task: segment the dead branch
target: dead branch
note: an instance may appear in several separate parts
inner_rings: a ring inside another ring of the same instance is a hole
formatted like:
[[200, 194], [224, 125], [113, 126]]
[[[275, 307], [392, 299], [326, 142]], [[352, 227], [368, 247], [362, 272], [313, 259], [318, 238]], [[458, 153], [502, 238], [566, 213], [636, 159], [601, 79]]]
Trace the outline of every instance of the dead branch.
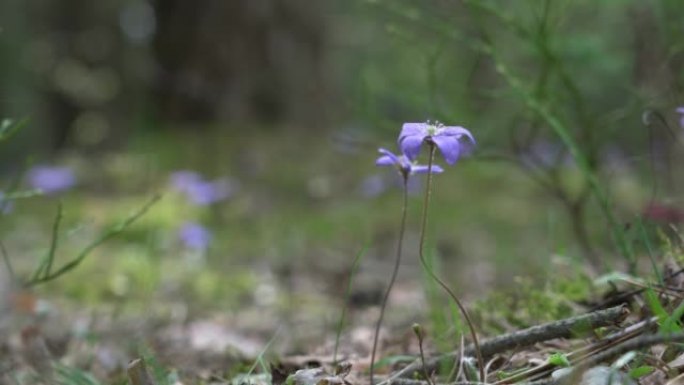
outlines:
[[[530, 346], [536, 343], [556, 338], [571, 338], [579, 333], [591, 331], [597, 328], [607, 326], [621, 322], [628, 315], [628, 309], [624, 306], [615, 307], [535, 326], [519, 331], [489, 339], [482, 342], [480, 348], [484, 357], [490, 357], [495, 354], [508, 350]], [[422, 367], [421, 362], [417, 360], [381, 383], [390, 382], [397, 378], [410, 376], [414, 372]], [[429, 359], [427, 363], [428, 371], [434, 370], [442, 360], [456, 358], [460, 353], [455, 351]], [[475, 353], [474, 347], [471, 343], [463, 352], [467, 357]]]

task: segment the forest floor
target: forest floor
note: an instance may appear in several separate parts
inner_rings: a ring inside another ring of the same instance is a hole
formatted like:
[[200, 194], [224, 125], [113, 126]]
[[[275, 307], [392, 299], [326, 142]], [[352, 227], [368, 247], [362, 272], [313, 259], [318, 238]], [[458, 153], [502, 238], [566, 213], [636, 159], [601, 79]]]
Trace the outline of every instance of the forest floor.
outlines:
[[[210, 142], [228, 148], [208, 166], [200, 155], [208, 142], [185, 143], [186, 155], [178, 154], [179, 143], [154, 144], [157, 152], [151, 155], [144, 144], [127, 154], [92, 160], [65, 158], [83, 180], [77, 190], [57, 197], [35, 197], [17, 202], [13, 212], [2, 218], [3, 253], [7, 253], [0, 276], [0, 379], [7, 384], [57, 383], [62, 384], [270, 384], [307, 385], [368, 384], [375, 325], [379, 317], [379, 305], [392, 269], [401, 194], [394, 181], [373, 167], [375, 151], [359, 149], [333, 160], [324, 146], [274, 141], [258, 152], [240, 150], [240, 145]], [[605, 261], [607, 275], [592, 272], [573, 245], [562, 209], [519, 172], [480, 162], [463, 162], [456, 173], [441, 175], [435, 188], [428, 248], [431, 265], [461, 297], [474, 321], [485, 361], [486, 383], [554, 383], [551, 376], [576, 367], [574, 374], [598, 367], [596, 376], [618, 376], [622, 384], [674, 384], [684, 363], [680, 346], [683, 281], [679, 268], [684, 257], [676, 233], [664, 238], [651, 255], [641, 254], [635, 272], [629, 275], [625, 261]], [[461, 315], [438, 285], [427, 276], [418, 261], [420, 190], [409, 199], [409, 221], [399, 278], [390, 296], [379, 340], [375, 380], [388, 384], [476, 383], [479, 373], [476, 349]], [[141, 217], [91, 252], [77, 267], [58, 279], [26, 287], [54, 243], [58, 243], [54, 269], [62, 267], [159, 192], [164, 196]], [[234, 182], [235, 193], [215, 205], [191, 205], [169, 182], [178, 170], [200, 170], [212, 180]], [[614, 182], [613, 192], [626, 217], [638, 213], [645, 194], [634, 188], [636, 177], [626, 174]], [[178, 230], [188, 221], [200, 223], [212, 233], [212, 245], [199, 252], [178, 239]], [[587, 226], [599, 250], [610, 250], [601, 221], [591, 216]], [[57, 201], [64, 209], [61, 227], [55, 226]], [[567, 179], [574, 184], [577, 172], [567, 169]], [[138, 376], [149, 371], [149, 381]], [[426, 364], [419, 361], [422, 347]], [[301, 147], [314, 149], [302, 155]], [[423, 334], [417, 339], [416, 323]]]

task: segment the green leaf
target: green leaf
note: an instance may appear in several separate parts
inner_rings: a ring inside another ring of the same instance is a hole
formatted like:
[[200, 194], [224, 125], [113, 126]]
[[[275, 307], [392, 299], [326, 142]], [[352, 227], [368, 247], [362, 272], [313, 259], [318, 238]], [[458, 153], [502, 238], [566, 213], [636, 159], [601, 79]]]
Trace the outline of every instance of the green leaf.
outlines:
[[394, 355], [396, 356], [391, 356], [383, 358], [379, 360], [374, 364], [374, 368], [380, 368], [386, 366], [392, 366], [399, 363], [408, 363], [413, 362], [416, 358], [415, 356], [403, 355]]
[[655, 368], [651, 366], [643, 365], [645, 366], [642, 366], [631, 369], [628, 373], [629, 376], [634, 379], [638, 379], [653, 372]]
[[657, 295], [650, 287], [645, 293], [645, 299], [650, 309], [658, 319], [659, 328], [659, 332], [665, 334], [682, 333], [682, 328], [679, 320], [684, 313], [684, 304], [680, 304], [671, 315], [667, 313], [666, 309], [662, 305]]
[[668, 313], [662, 305], [655, 292], [649, 287], [645, 292], [645, 299], [650, 309], [653, 313], [658, 319], [658, 323], [661, 324], [669, 317]]
[[565, 354], [561, 353], [555, 353], [550, 356], [549, 355], [548, 361], [549, 363], [555, 366], [564, 367], [570, 367], [570, 363]]
[[684, 314], [684, 303], [682, 303], [663, 321], [660, 328], [660, 332], [669, 334], [682, 332], [682, 327], [680, 322], [681, 318]]

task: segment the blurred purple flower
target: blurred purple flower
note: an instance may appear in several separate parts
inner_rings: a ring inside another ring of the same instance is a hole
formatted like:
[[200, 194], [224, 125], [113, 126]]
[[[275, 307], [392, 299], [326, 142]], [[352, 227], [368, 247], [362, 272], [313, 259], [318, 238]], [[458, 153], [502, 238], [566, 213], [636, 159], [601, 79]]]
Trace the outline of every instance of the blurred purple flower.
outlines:
[[406, 155], [410, 160], [414, 160], [418, 157], [421, 147], [424, 142], [431, 142], [435, 144], [442, 154], [447, 164], [451, 165], [455, 164], [465, 149], [461, 139], [466, 138], [470, 140], [470, 144], [475, 145], [475, 140], [471, 133], [465, 128], [458, 126], [445, 126], [440, 123], [433, 124], [429, 123], [406, 123], [402, 126], [402, 130], [398, 139], [398, 143], [402, 153]]
[[680, 128], [684, 129], [684, 106], [681, 106], [676, 108], [676, 112], [680, 115], [679, 118], [679, 122]]
[[14, 202], [5, 199], [5, 193], [0, 191], [0, 213], [4, 215], [8, 214], [12, 212], [14, 208]]
[[187, 193], [188, 198], [192, 204], [200, 206], [209, 205], [229, 198], [233, 193], [235, 184], [228, 179], [220, 179], [215, 181], [200, 181], [189, 186]]
[[387, 190], [388, 186], [388, 182], [382, 175], [377, 174], [366, 177], [362, 182], [359, 188], [359, 194], [365, 198], [373, 198], [378, 196], [382, 194]]
[[76, 184], [76, 178], [71, 168], [65, 167], [40, 165], [42, 166], [36, 166], [30, 169], [27, 175], [29, 184], [32, 188], [40, 190], [47, 195], [51, 195], [68, 190]]
[[562, 166], [571, 166], [574, 161], [571, 155], [567, 152], [563, 146], [555, 142], [543, 139], [538, 139], [529, 144], [519, 155], [523, 165], [529, 168], [550, 169]]
[[202, 178], [200, 174], [196, 172], [188, 170], [181, 170], [172, 173], [170, 177], [171, 183], [174, 189], [178, 191], [183, 193], [187, 193], [190, 188], [195, 184], [202, 181]]
[[[360, 196], [368, 199], [375, 198], [385, 193], [390, 189], [398, 188], [403, 190], [404, 184], [403, 177], [397, 173], [392, 173], [383, 175], [377, 174], [366, 177], [359, 186], [357, 191]], [[420, 178], [409, 178], [407, 182], [408, 194], [413, 195], [418, 194], [422, 192], [422, 184]]]
[[185, 247], [189, 249], [200, 250], [206, 250], [211, 242], [212, 236], [211, 232], [206, 228], [199, 224], [194, 222], [185, 222], [178, 231], [178, 237]]
[[193, 171], [182, 170], [171, 174], [171, 185], [178, 191], [186, 195], [189, 201], [194, 205], [203, 206], [215, 203], [226, 199], [233, 195], [237, 187], [237, 183], [231, 179], [225, 178], [212, 181], [207, 181], [203, 179], [201, 175]]
[[[396, 167], [400, 174], [406, 178], [406, 177], [413, 174], [428, 173], [428, 166], [415, 164], [407, 156], [403, 155], [398, 156], [383, 148], [378, 150], [382, 155], [376, 161], [376, 165], [381, 166], [392, 166]], [[431, 172], [434, 173], [439, 173], [443, 172], [443, 169], [437, 165], [433, 165]]]

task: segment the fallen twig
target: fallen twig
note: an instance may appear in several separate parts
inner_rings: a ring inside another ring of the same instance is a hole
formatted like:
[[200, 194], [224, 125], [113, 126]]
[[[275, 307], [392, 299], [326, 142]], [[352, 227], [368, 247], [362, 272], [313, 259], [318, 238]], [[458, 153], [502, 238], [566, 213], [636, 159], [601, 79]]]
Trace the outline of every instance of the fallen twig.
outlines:
[[627, 352], [652, 346], [661, 343], [684, 342], [684, 333], [679, 333], [675, 334], [658, 334], [641, 336], [637, 338], [630, 340], [615, 346], [603, 352], [597, 354], [583, 361], [575, 370], [580, 370], [589, 368], [596, 365], [601, 362], [611, 359]]
[[[574, 365], [612, 347], [636, 337], [649, 329], [650, 326], [654, 325], [655, 318], [651, 318], [634, 324], [605, 337], [598, 341], [592, 343], [566, 354], [567, 359]], [[537, 380], [546, 377], [553, 371], [557, 369], [557, 366], [547, 361], [546, 363], [527, 369], [503, 380], [497, 382], [494, 384], [515, 383], [516, 381], [529, 380], [527, 381]]]
[[[615, 307], [565, 319], [531, 327], [527, 329], [496, 337], [483, 341], [480, 346], [483, 357], [490, 357], [495, 354], [516, 348], [530, 346], [536, 343], [556, 338], [569, 338], [575, 335], [580, 331], [587, 331], [617, 323], [623, 320], [628, 313], [627, 307], [622, 306]], [[397, 378], [410, 376], [413, 372], [421, 368], [421, 362], [417, 360], [379, 384], [386, 384]], [[429, 370], [434, 370], [442, 360], [451, 359], [458, 356], [459, 352], [454, 351], [440, 356], [429, 359], [426, 365]], [[463, 350], [463, 355], [472, 355], [475, 351], [472, 344]]]
[[[417, 380], [402, 378], [392, 379], [389, 383], [389, 385], [429, 385], [427, 381], [421, 380]], [[433, 385], [489, 385], [488, 383], [478, 382], [461, 381], [459, 382], [436, 383]], [[554, 380], [548, 380], [544, 381], [539, 381], [520, 383], [515, 385], [555, 385], [557, 382]]]

